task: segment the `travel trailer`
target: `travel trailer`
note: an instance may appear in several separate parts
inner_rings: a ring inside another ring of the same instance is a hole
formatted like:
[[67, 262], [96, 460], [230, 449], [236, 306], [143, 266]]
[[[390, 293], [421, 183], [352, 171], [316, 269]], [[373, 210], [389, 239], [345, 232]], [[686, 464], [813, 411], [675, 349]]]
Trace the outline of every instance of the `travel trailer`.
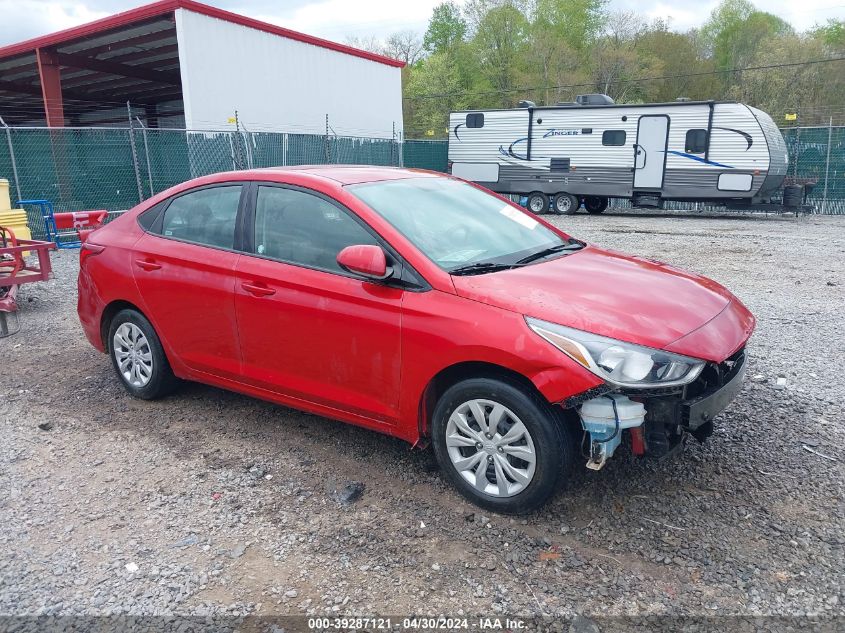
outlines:
[[731, 206], [765, 205], [780, 196], [789, 161], [783, 137], [769, 115], [753, 107], [733, 102], [696, 102], [685, 100], [667, 103], [628, 105], [615, 104], [607, 95], [581, 95], [576, 102], [541, 107], [525, 100], [516, 109], [463, 111], [450, 114], [448, 158], [451, 174], [480, 184], [498, 193], [527, 195], [527, 207], [534, 212], [576, 213], [582, 202], [589, 213], [603, 213], [610, 198], [630, 199], [635, 206], [659, 207], [667, 200], [704, 201]]

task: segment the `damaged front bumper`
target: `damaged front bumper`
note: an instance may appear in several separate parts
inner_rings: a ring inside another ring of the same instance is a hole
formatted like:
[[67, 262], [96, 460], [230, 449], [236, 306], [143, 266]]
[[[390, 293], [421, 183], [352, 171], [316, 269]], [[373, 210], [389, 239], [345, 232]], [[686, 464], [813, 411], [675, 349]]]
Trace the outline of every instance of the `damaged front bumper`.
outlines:
[[[713, 419], [730, 404], [741, 390], [747, 365], [744, 347], [721, 363], [709, 363], [695, 381], [685, 386], [661, 389], [614, 389], [609, 386], [595, 390], [564, 403], [565, 407], [576, 411], [581, 419], [582, 427], [590, 439], [588, 466], [593, 469], [601, 468], [620, 443], [622, 433], [627, 430], [631, 437], [631, 447], [634, 454], [661, 457], [671, 454], [681, 447], [683, 436], [688, 433], [702, 442], [713, 433]], [[594, 415], [600, 406], [607, 410], [611, 398], [613, 402], [614, 414], [603, 417]], [[634, 404], [645, 408], [644, 415], [633, 417], [625, 414]]]

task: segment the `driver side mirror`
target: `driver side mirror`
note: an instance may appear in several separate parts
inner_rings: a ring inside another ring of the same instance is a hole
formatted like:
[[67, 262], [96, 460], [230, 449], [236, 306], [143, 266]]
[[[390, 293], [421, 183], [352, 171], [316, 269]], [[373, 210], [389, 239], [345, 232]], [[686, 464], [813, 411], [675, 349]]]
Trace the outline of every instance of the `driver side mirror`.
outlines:
[[352, 245], [345, 248], [338, 253], [336, 260], [341, 269], [375, 280], [385, 280], [394, 272], [387, 264], [386, 255], [381, 247], [373, 245]]

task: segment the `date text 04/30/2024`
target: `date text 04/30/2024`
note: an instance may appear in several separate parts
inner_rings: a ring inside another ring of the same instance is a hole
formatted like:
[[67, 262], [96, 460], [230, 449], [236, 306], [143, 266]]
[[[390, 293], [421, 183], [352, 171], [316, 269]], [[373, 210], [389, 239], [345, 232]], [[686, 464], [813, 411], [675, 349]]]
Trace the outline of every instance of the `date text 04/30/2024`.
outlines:
[[406, 630], [494, 630], [510, 631], [525, 630], [526, 624], [523, 620], [516, 618], [488, 617], [466, 618], [438, 617], [426, 617], [422, 616], [397, 619], [386, 617], [346, 617], [326, 618], [317, 617], [308, 619], [308, 629], [315, 631], [341, 630], [356, 629], [379, 630], [390, 630], [400, 628]]

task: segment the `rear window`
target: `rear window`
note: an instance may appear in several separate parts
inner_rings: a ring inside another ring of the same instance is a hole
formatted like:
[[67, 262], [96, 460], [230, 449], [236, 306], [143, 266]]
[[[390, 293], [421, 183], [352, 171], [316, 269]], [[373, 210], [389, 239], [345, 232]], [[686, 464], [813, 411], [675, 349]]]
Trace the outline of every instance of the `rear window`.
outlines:
[[625, 145], [626, 139], [626, 132], [623, 130], [605, 130], [602, 135], [602, 144], [605, 146], [620, 146]]

